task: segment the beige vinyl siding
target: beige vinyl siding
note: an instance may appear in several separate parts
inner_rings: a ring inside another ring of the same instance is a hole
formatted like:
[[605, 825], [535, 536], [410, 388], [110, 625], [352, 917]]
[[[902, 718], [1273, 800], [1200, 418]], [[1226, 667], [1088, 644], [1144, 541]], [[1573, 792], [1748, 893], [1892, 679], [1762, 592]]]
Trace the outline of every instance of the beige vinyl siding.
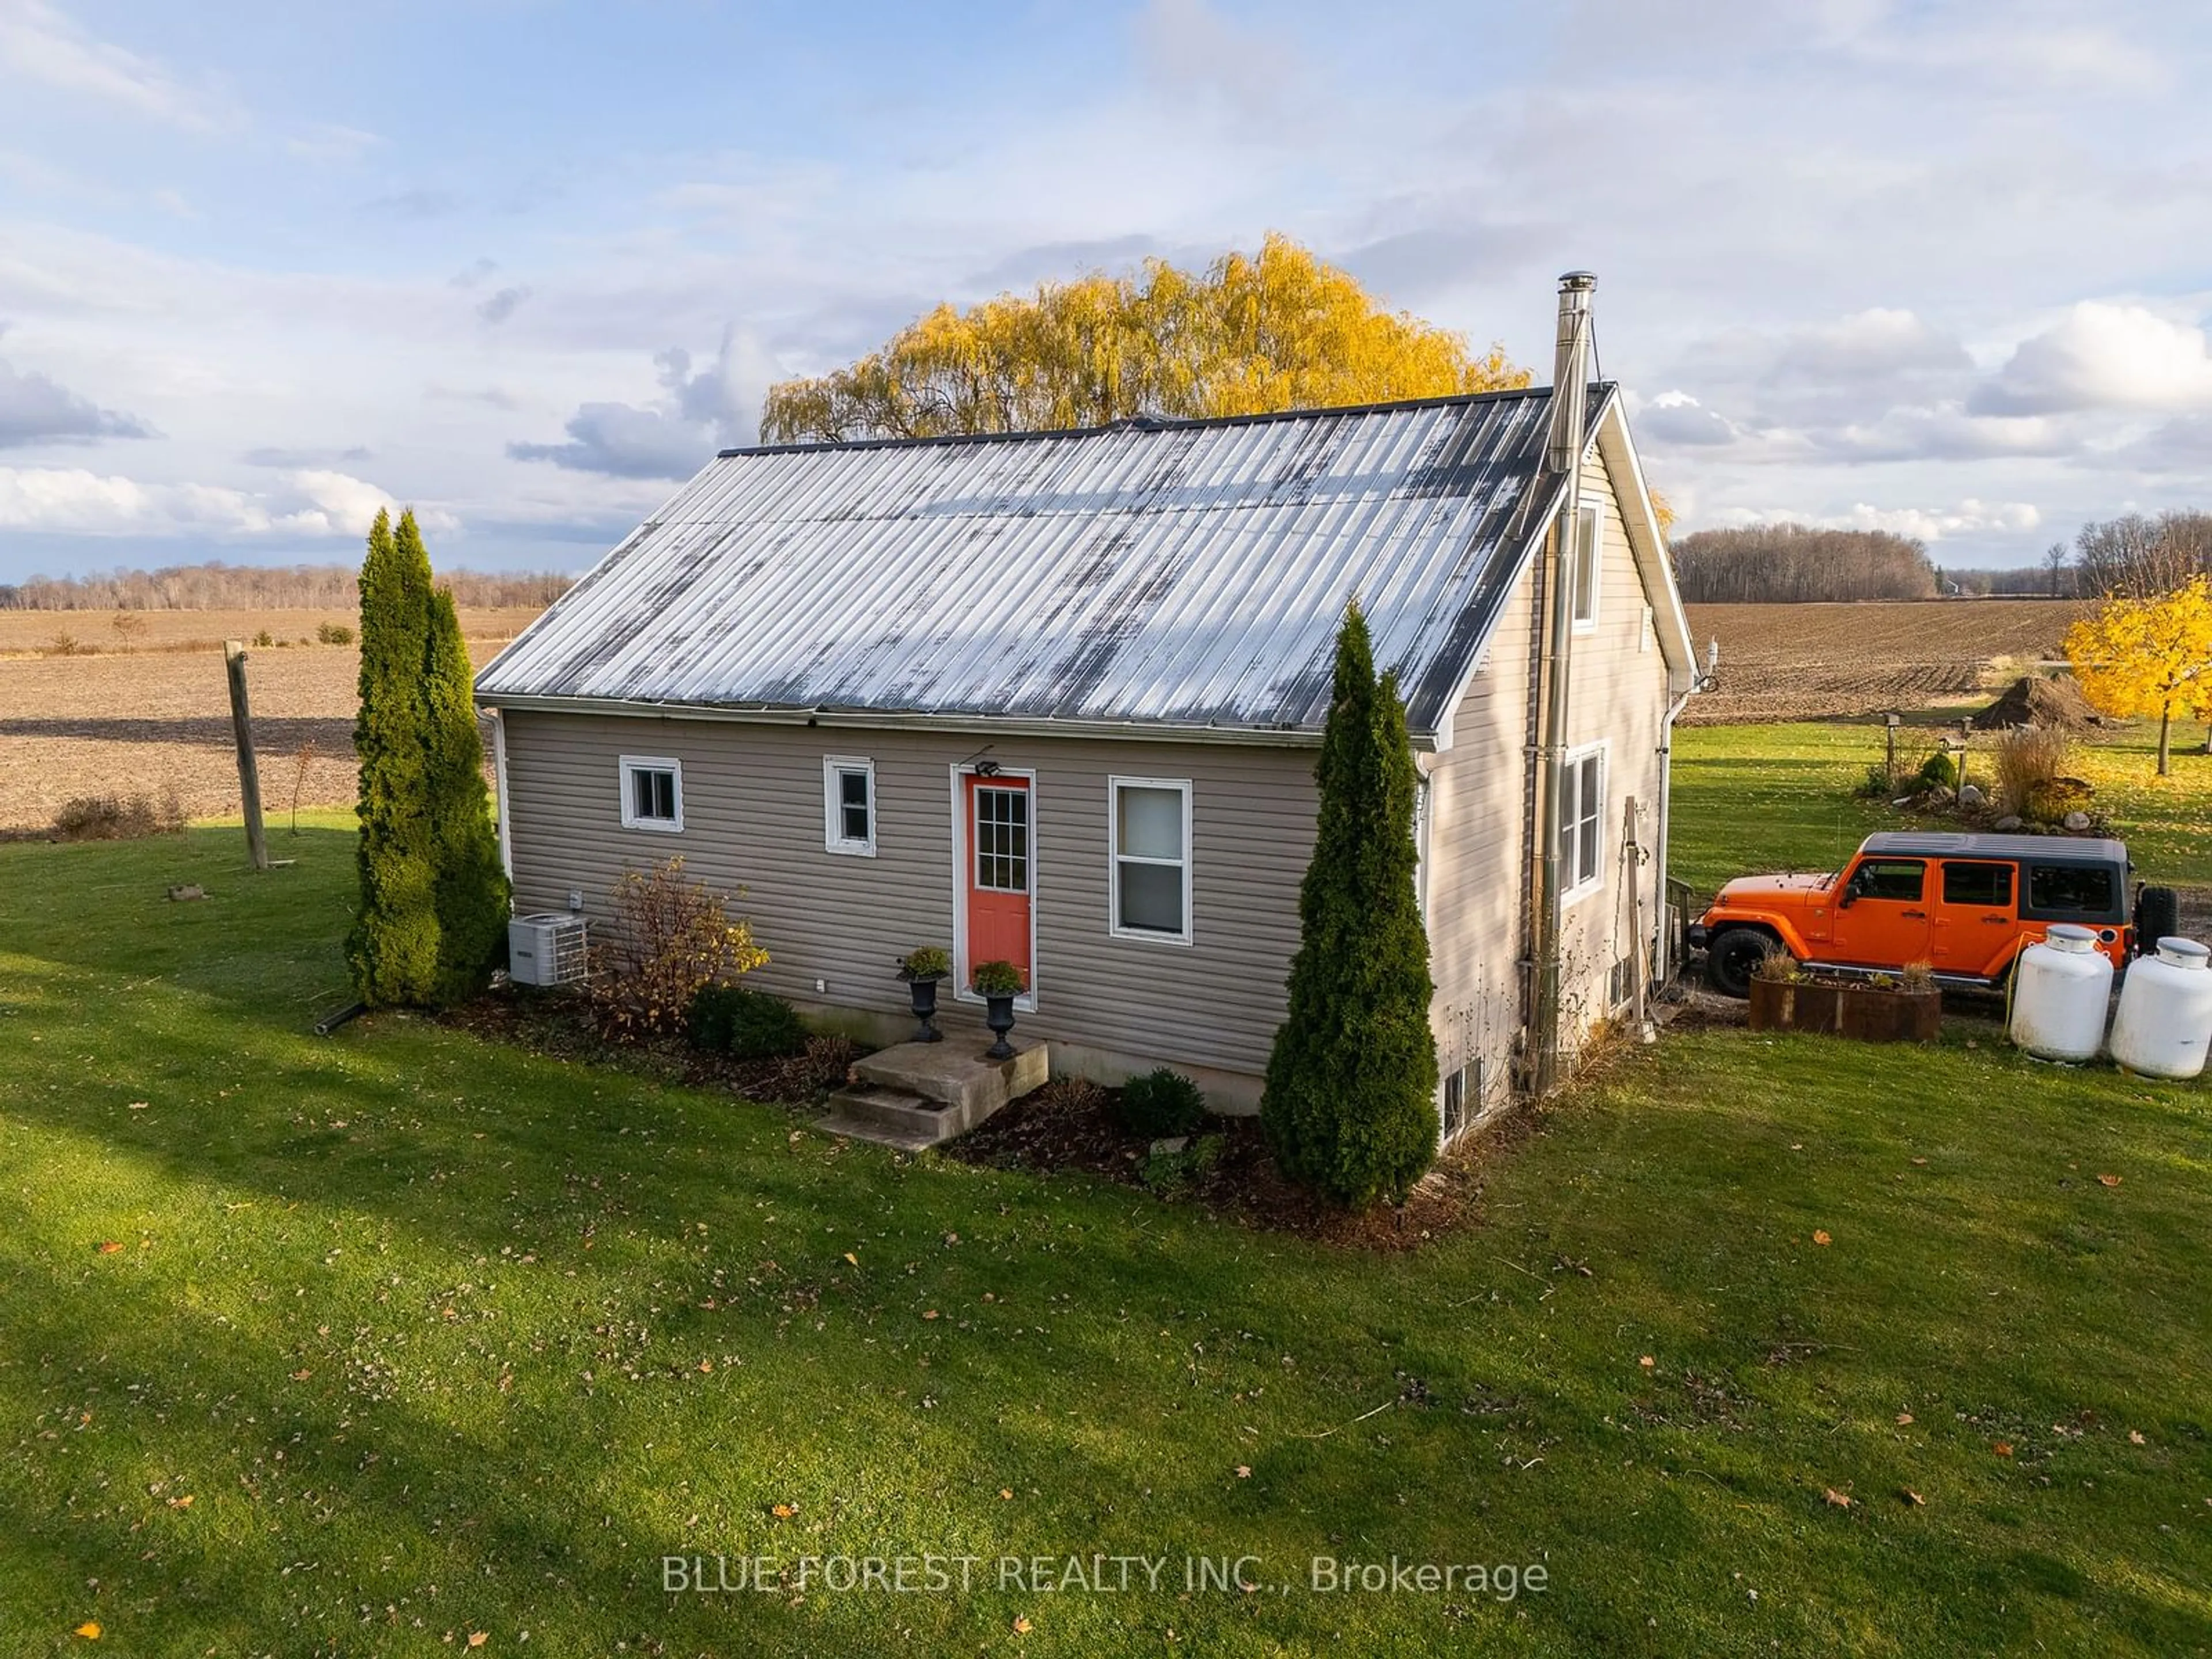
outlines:
[[[1436, 997], [1431, 1018], [1443, 1073], [1481, 1059], [1486, 1086], [1480, 1107], [1469, 1098], [1469, 1115], [1499, 1105], [1508, 1094], [1521, 1009], [1521, 924], [1531, 848], [1525, 813], [1535, 610], [1534, 569], [1518, 583], [1454, 718], [1453, 747], [1439, 757], [1432, 773], [1428, 903]], [[1655, 854], [1667, 670], [1657, 639], [1643, 647], [1646, 595], [1606, 467], [1595, 459], [1584, 479], [1583, 501], [1603, 508], [1601, 586], [1595, 629], [1571, 635], [1569, 747], [1606, 743], [1605, 823], [1601, 834], [1602, 885], [1568, 904], [1562, 930], [1563, 1041], [1573, 1044], [1608, 1008], [1611, 964], [1631, 949], [1624, 841], [1626, 800], [1638, 799], [1642, 845]], [[1654, 861], [1641, 867], [1644, 934], [1651, 933]]]
[[[1315, 833], [1312, 749], [811, 728], [796, 725], [507, 710], [504, 718], [517, 911], [567, 908], [570, 890], [581, 891], [586, 915], [603, 923], [620, 873], [680, 854], [690, 876], [732, 892], [771, 960], [747, 982], [808, 1003], [896, 1014], [907, 1007], [907, 989], [893, 977], [896, 959], [917, 945], [954, 944], [953, 768], [991, 742], [991, 757], [1011, 772], [1034, 769], [1036, 1012], [1019, 1016], [1019, 1033], [1160, 1062], [1258, 1075], [1284, 1012], [1284, 979], [1297, 940], [1297, 897]], [[1108, 778], [1114, 775], [1192, 781], [1192, 944], [1113, 938], [1109, 928]], [[874, 763], [877, 848], [873, 858], [828, 852], [824, 842], [823, 759], [832, 754]], [[684, 833], [623, 830], [617, 797], [618, 757], [624, 753], [672, 757], [683, 764]], [[980, 1029], [980, 1008], [942, 997], [952, 1028]]]

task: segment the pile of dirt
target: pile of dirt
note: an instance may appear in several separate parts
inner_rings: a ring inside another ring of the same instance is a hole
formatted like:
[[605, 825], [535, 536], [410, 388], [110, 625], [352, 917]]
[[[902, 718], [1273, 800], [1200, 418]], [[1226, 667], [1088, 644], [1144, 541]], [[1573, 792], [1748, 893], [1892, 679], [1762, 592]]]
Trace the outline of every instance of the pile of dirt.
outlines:
[[2113, 724], [2088, 704], [2073, 679], [2025, 677], [2014, 681], [1996, 701], [1972, 718], [1972, 726], [1984, 731], [2012, 729], [2027, 725], [2080, 733]]

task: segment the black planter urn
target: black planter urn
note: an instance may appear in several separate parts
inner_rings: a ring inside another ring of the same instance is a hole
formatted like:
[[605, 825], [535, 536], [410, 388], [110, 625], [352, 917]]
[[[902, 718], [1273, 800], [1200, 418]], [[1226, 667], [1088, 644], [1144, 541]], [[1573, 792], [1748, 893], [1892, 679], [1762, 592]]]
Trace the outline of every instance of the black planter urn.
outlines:
[[943, 1033], [933, 1023], [937, 1010], [938, 977], [910, 979], [909, 985], [912, 1011], [918, 1022], [918, 1029], [912, 1041], [925, 1042], [935, 1042], [942, 1040]]
[[1014, 1028], [1015, 1019], [1012, 1005], [1018, 992], [1001, 994], [985, 993], [987, 1006], [986, 1024], [994, 1036], [996, 1041], [985, 1052], [986, 1057], [998, 1060], [1013, 1059], [1016, 1052], [1007, 1039], [1007, 1034]]

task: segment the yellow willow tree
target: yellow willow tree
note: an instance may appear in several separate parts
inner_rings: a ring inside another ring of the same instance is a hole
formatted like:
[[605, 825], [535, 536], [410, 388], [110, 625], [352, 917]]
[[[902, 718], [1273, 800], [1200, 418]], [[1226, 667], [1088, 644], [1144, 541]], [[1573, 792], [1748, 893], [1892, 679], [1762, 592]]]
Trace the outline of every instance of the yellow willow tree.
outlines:
[[2212, 581], [2201, 574], [2169, 592], [2152, 598], [2110, 597], [2097, 612], [2075, 624], [2065, 637], [2064, 648], [2084, 696], [2100, 711], [2117, 716], [2156, 716], [2160, 722], [2156, 772], [2162, 777], [2170, 772], [2170, 733], [2174, 716], [2212, 720]]
[[1498, 344], [1477, 356], [1462, 336], [1380, 307], [1355, 279], [1285, 237], [1270, 234], [1255, 258], [1231, 252], [1196, 276], [1155, 258], [1136, 276], [1091, 276], [1041, 284], [1033, 296], [1003, 295], [962, 311], [943, 304], [902, 330], [881, 349], [828, 375], [774, 386], [763, 408], [762, 434], [766, 442], [929, 436], [1091, 426], [1136, 416], [1199, 417], [1333, 406], [1527, 386], [1531, 375], [1509, 362]]

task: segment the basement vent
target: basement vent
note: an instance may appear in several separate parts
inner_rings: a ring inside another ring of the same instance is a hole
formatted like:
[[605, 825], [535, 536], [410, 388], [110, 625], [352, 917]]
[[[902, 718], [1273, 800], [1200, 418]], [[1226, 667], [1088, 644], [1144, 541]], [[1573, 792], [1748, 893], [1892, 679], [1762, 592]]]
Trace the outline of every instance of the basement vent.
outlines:
[[536, 914], [512, 918], [509, 927], [509, 977], [516, 984], [550, 987], [581, 981], [586, 975], [587, 927], [583, 917], [558, 912]]

